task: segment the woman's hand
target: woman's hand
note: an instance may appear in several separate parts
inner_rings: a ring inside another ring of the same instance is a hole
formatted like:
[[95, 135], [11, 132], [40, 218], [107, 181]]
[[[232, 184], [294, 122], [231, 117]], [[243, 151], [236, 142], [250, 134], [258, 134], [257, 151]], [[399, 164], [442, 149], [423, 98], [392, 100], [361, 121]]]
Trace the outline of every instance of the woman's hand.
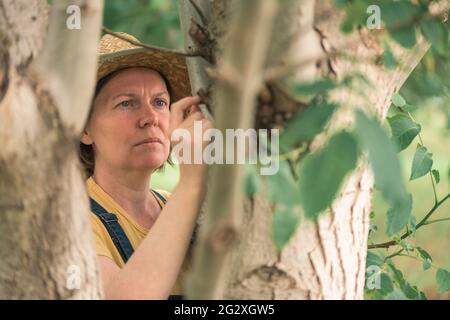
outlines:
[[[186, 184], [193, 187], [203, 186], [206, 170], [206, 166], [203, 160], [203, 150], [209, 142], [203, 140], [203, 135], [206, 130], [213, 127], [213, 123], [204, 117], [198, 106], [200, 99], [198, 96], [184, 98], [171, 105], [170, 129], [172, 148], [181, 142], [183, 150], [190, 149], [190, 157], [184, 157], [185, 162], [180, 162], [180, 184]], [[201, 152], [201, 164], [194, 164], [194, 152]], [[201, 128], [201, 136], [194, 136], [194, 122]], [[184, 128], [184, 132], [176, 131]]]

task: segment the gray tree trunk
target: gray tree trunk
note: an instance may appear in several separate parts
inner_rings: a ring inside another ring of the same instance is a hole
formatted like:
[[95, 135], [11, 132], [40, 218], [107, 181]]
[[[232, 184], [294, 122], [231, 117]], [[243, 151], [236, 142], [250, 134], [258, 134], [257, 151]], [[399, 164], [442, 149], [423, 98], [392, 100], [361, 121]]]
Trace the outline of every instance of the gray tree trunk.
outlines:
[[[0, 299], [75, 299], [98, 298], [102, 296], [100, 288], [91, 228], [88, 218], [89, 209], [84, 180], [78, 164], [77, 151], [79, 138], [87, 116], [95, 82], [96, 66], [96, 49], [100, 32], [103, 1], [55, 1], [49, 16], [47, 1], [29, 0], [23, 1], [1, 0], [0, 6], [0, 218]], [[81, 29], [68, 29], [66, 22], [73, 12], [65, 13], [69, 5], [77, 5], [80, 9]]]

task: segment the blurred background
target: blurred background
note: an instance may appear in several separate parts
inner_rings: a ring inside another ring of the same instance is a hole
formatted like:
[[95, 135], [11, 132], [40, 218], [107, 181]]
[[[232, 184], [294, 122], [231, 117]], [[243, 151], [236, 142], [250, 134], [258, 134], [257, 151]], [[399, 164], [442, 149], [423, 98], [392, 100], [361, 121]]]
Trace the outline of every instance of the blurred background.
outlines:
[[[433, 167], [440, 171], [441, 181], [437, 188], [438, 195], [442, 197], [450, 191], [449, 185], [450, 117], [450, 97], [449, 93], [450, 83], [450, 61], [447, 53], [433, 47], [400, 91], [406, 102], [414, 107], [413, 116], [422, 127], [421, 134], [425, 145], [433, 155], [434, 163]], [[183, 41], [177, 12], [178, 0], [105, 0], [104, 26], [112, 30], [130, 33], [143, 42], [170, 48], [183, 48]], [[416, 237], [410, 243], [419, 245], [431, 254], [434, 264], [450, 270], [450, 220], [422, 227], [417, 233]], [[433, 205], [434, 198], [430, 179], [428, 175], [411, 182], [408, 181], [417, 141], [414, 141], [408, 149], [399, 154], [404, 174], [405, 183], [413, 196], [413, 212], [418, 222]], [[422, 262], [405, 257], [396, 257], [395, 262], [404, 273], [405, 278], [418, 287], [431, 299], [450, 299], [450, 294], [438, 294], [435, 279], [435, 268], [422, 271]], [[376, 214], [372, 222], [379, 230], [370, 234], [369, 242], [378, 243], [388, 239], [384, 236], [387, 207], [379, 194], [375, 191], [373, 212]], [[177, 166], [166, 165], [164, 169], [152, 176], [152, 187], [172, 191], [178, 180], [179, 172]], [[433, 218], [450, 218], [450, 200], [434, 214]]]
[[[439, 48], [432, 48], [426, 55], [420, 64], [407, 81], [400, 92], [405, 99], [413, 108], [412, 116], [422, 127], [421, 135], [425, 146], [433, 155], [433, 168], [440, 172], [441, 181], [437, 186], [438, 199], [441, 199], [450, 192], [450, 97], [449, 93], [450, 83], [450, 60], [447, 53], [440, 52]], [[408, 181], [410, 176], [413, 157], [418, 142], [417, 137], [410, 146], [399, 154], [406, 186], [413, 196], [413, 213], [418, 223], [434, 205], [434, 198], [431, 177], [427, 175], [413, 181]], [[448, 269], [450, 268], [450, 221], [444, 221], [423, 227], [416, 234], [416, 238], [411, 238], [410, 243], [422, 247], [431, 255], [436, 266]], [[450, 299], [450, 293], [438, 294], [435, 278], [436, 268], [431, 268], [423, 272], [422, 262], [406, 257], [396, 257], [394, 261], [399, 269], [403, 271], [406, 279], [423, 291], [429, 299]], [[386, 241], [385, 230], [386, 213], [388, 208], [378, 191], [374, 193], [373, 211], [375, 215], [372, 223], [378, 226], [378, 231], [373, 233], [369, 238], [369, 242], [377, 243]], [[445, 218], [450, 218], [450, 201], [448, 201], [434, 213], [431, 220]], [[386, 255], [394, 251], [380, 250]]]

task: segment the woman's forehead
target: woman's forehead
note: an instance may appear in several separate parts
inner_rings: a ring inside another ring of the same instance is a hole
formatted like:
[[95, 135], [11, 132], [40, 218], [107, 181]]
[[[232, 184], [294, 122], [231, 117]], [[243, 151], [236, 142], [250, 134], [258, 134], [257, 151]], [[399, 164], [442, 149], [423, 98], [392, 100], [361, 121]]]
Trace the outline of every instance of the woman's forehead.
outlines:
[[156, 71], [152, 69], [141, 67], [136, 67], [132, 68], [125, 69], [117, 73], [109, 82], [106, 86], [111, 87], [118, 88], [129, 87], [145, 85], [146, 86], [157, 86], [161, 88], [166, 88], [166, 84], [162, 76]]
[[156, 71], [152, 69], [141, 67], [134, 68], [130, 68], [120, 71], [111, 78], [100, 90], [95, 98], [95, 106], [98, 103], [103, 104], [121, 94], [138, 94], [142, 92], [145, 87], [145, 91], [149, 90], [151, 94], [158, 93], [158, 95], [165, 93], [170, 96], [169, 92], [163, 77]]
[[119, 72], [111, 79], [107, 83], [102, 91], [107, 94], [115, 94], [119, 93], [123, 91], [128, 91], [134, 89], [138, 90], [144, 87], [147, 89], [161, 91], [167, 91], [167, 87], [165, 82], [162, 76], [156, 71], [152, 69], [146, 68], [130, 68]]

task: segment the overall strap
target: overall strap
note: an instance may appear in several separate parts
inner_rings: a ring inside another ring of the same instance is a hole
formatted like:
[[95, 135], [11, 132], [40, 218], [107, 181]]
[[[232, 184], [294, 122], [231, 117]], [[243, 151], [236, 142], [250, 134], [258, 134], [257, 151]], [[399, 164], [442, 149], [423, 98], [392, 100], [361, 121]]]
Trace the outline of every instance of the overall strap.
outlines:
[[[90, 201], [91, 211], [101, 220], [104, 225], [123, 260], [125, 264], [133, 253], [134, 250], [130, 242], [123, 229], [118, 222], [117, 215], [107, 212], [100, 204], [90, 197]], [[170, 295], [167, 300], [182, 300], [185, 298], [181, 295]], [[153, 190], [153, 191], [161, 200], [165, 204], [167, 200], [163, 196], [157, 192]]]
[[130, 242], [123, 229], [119, 223], [116, 215], [108, 212], [99, 204], [94, 199], [90, 198], [90, 202], [91, 210], [101, 221], [104, 225], [114, 244], [118, 250], [125, 264], [133, 253], [134, 250]]
[[164, 203], [162, 204], [166, 204], [167, 200], [164, 196], [155, 190], [153, 189], [151, 189], [154, 194]]

